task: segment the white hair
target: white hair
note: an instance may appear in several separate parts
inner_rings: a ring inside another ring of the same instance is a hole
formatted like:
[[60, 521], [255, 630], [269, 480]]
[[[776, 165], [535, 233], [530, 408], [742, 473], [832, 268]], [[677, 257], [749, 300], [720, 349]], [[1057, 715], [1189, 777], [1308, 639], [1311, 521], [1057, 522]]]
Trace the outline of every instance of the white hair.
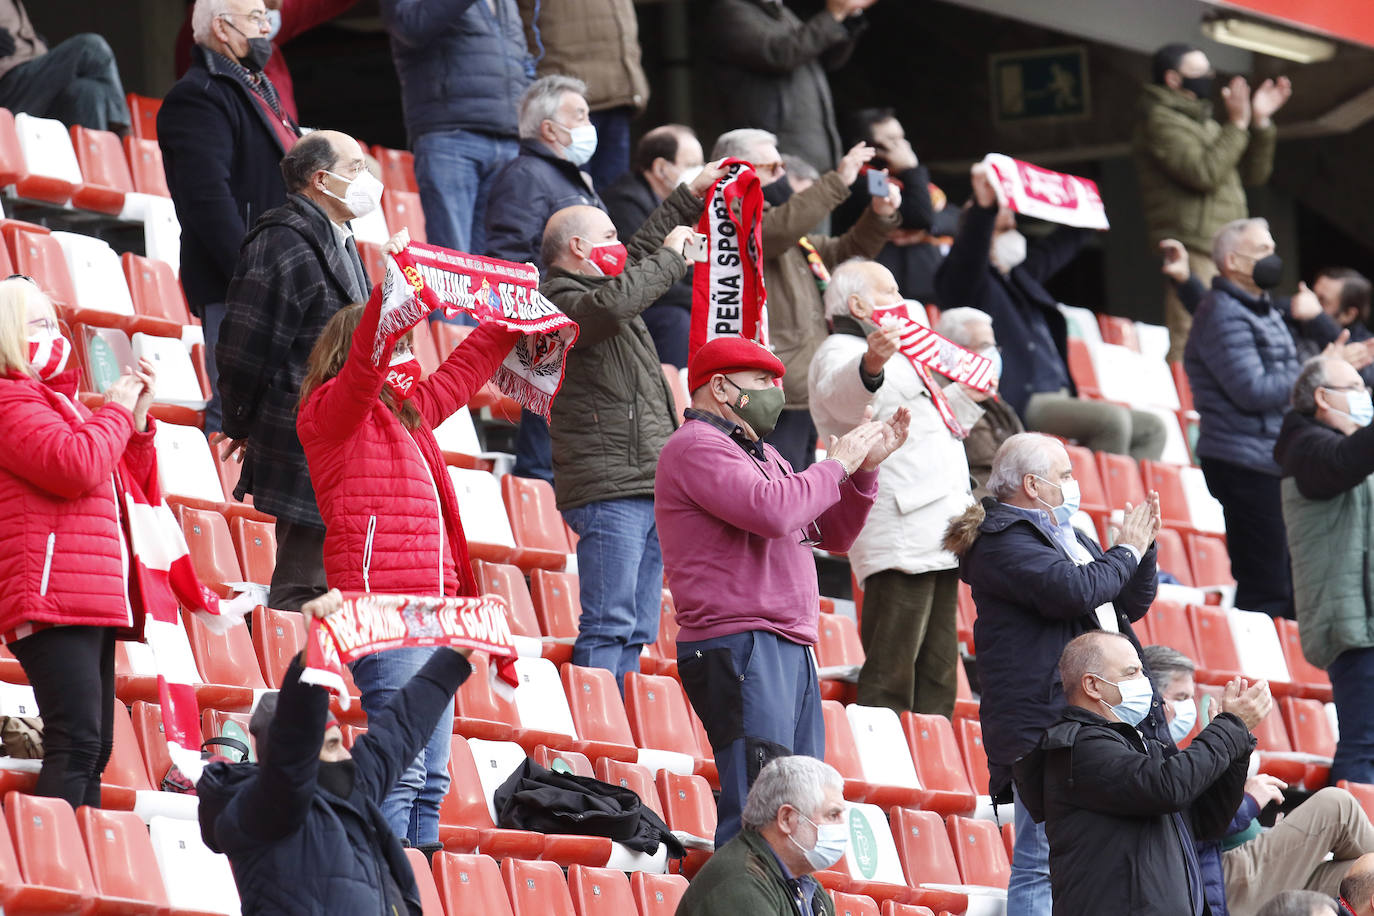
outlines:
[[580, 79], [563, 75], [550, 75], [538, 79], [530, 85], [520, 99], [518, 129], [520, 139], [530, 139], [538, 137], [541, 124], [546, 120], [554, 120], [566, 93], [573, 93], [585, 97], [587, 93], [586, 84]]
[[845, 261], [832, 272], [830, 280], [823, 295], [825, 314], [828, 319], [850, 315], [848, 302], [851, 296], [858, 296], [861, 300], [866, 298], [873, 279], [866, 266], [875, 262], [856, 257]]
[[215, 19], [231, 11], [229, 7], [230, 0], [196, 0], [192, 15], [192, 33], [194, 42], [199, 45], [207, 45], [212, 38], [211, 25]]
[[1219, 269], [1223, 268], [1226, 255], [1236, 251], [1239, 246], [1244, 235], [1253, 227], [1257, 226], [1268, 232], [1269, 224], [1266, 219], [1256, 217], [1235, 220], [1224, 225], [1214, 236], [1211, 253], [1213, 261]]
[[825, 800], [825, 790], [828, 786], [843, 790], [843, 777], [831, 766], [816, 758], [800, 755], [776, 757], [762, 769], [749, 791], [741, 816], [741, 824], [748, 829], [759, 830], [774, 822], [782, 805], [790, 805], [807, 817], [814, 819]]
[[721, 134], [717, 139], [710, 158], [715, 161], [724, 158], [738, 158], [751, 161], [755, 149], [762, 145], [777, 146], [777, 135], [764, 130], [751, 128], [740, 128]]
[[1057, 439], [1038, 433], [1026, 432], [1013, 435], [1004, 441], [994, 456], [991, 473], [986, 488], [991, 495], [1000, 501], [1004, 501], [1020, 492], [1024, 478], [1027, 474], [1045, 478], [1051, 471], [1053, 448], [1060, 445]]
[[985, 312], [971, 307], [955, 307], [941, 312], [939, 320], [935, 329], [940, 335], [959, 345], [967, 348], [971, 339], [969, 326], [981, 322], [992, 325], [992, 317]]

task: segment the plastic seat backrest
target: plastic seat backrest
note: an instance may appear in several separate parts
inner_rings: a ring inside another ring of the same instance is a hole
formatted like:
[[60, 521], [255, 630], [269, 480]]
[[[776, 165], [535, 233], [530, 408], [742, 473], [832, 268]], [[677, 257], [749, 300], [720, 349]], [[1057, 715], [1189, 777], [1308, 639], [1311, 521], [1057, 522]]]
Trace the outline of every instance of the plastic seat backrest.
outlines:
[[1193, 527], [1200, 531], [1217, 535], [1223, 535], [1225, 531], [1225, 513], [1220, 503], [1211, 493], [1206, 483], [1205, 476], [1199, 467], [1184, 467], [1179, 470], [1179, 476], [1185, 491]]
[[901, 903], [894, 899], [887, 899], [882, 902], [881, 909], [881, 916], [936, 916], [935, 912], [928, 907], [914, 904]]
[[1145, 492], [1139, 467], [1136, 460], [1128, 455], [1118, 455], [1099, 451], [1097, 456], [1105, 493], [1110, 509], [1123, 509], [1125, 504], [1140, 505], [1145, 499]]
[[880, 916], [879, 908], [873, 899], [865, 895], [852, 894], [835, 891], [832, 895], [835, 911], [835, 916]]
[[580, 584], [578, 574], [574, 572], [558, 572], [535, 568], [530, 575], [530, 593], [541, 631], [547, 636], [557, 638], [574, 638], [578, 635], [581, 610], [580, 601]]
[[1108, 502], [1096, 460], [1092, 451], [1084, 446], [1069, 444], [1064, 447], [1069, 456], [1075, 479], [1079, 482], [1081, 497], [1081, 509], [1088, 512], [1103, 512], [1114, 508]]
[[175, 273], [170, 264], [127, 252], [120, 256], [121, 264], [131, 296], [135, 312], [140, 315], [167, 319], [183, 325], [189, 324], [191, 319], [186, 301]]
[[526, 861], [507, 857], [501, 864], [501, 871], [510, 899], [513, 916], [575, 916], [575, 912], [562, 869], [557, 863], [549, 861]]
[[171, 906], [176, 910], [238, 914], [240, 910], [238, 892], [227, 856], [213, 852], [204, 845], [198, 821], [156, 816], [149, 821], [149, 835]]
[[525, 728], [565, 735], [576, 739], [575, 727], [556, 666], [547, 658], [519, 658], [514, 665], [519, 683], [515, 690], [515, 705], [521, 726]]
[[137, 192], [170, 199], [170, 192], [167, 184], [163, 159], [160, 148], [155, 140], [136, 137], [131, 135], [124, 138], [124, 151], [126, 156], [133, 189]]
[[636, 906], [626, 873], [617, 869], [585, 866], [574, 864], [568, 869], [567, 882], [577, 916], [624, 916], [636, 913]]
[[126, 706], [116, 698], [113, 704], [113, 745], [111, 755], [101, 778], [102, 783], [140, 791], [152, 789], [145, 764], [130, 714]]
[[[514, 701], [499, 694], [493, 689], [489, 675], [490, 661], [486, 653], [474, 652], [469, 659], [473, 671], [456, 693], [456, 715], [460, 718], [502, 723], [513, 728], [520, 727], [520, 719]], [[460, 723], [455, 726], [460, 732], [462, 728]]]
[[1160, 529], [1156, 535], [1157, 565], [1159, 570], [1173, 575], [1181, 585], [1192, 587], [1195, 581], [1182, 536], [1174, 529], [1166, 527]]
[[1192, 516], [1179, 468], [1170, 465], [1148, 460], [1141, 460], [1141, 471], [1145, 489], [1159, 492], [1163, 524], [1167, 527], [1183, 530], [1193, 528]]
[[822, 700], [823, 723], [826, 736], [825, 749], [825, 762], [836, 769], [844, 778], [863, 781], [864, 777], [863, 769], [849, 720], [846, 715], [843, 704], [834, 700]]
[[[59, 119], [43, 118], [21, 112], [15, 115], [15, 124], [30, 179], [48, 179], [55, 183], [64, 183], [73, 187], [82, 183], [83, 178], [67, 127]], [[62, 202], [63, 198], [44, 195], [42, 199]], [[71, 188], [66, 190], [69, 197]]]
[[1070, 337], [1067, 341], [1067, 362], [1071, 376], [1082, 397], [1092, 398], [1100, 395], [1100, 386], [1093, 363], [1091, 352], [1086, 342], [1082, 338]]
[[1199, 587], [1204, 587], [1234, 583], [1229, 557], [1225, 543], [1221, 538], [1208, 535], [1193, 534], [1188, 536], [1187, 542], [1195, 583]]
[[1010, 868], [1000, 830], [995, 822], [954, 815], [948, 819], [947, 826], [951, 839], [951, 846], [965, 883], [991, 887], [1006, 887], [1010, 874]]
[[564, 532], [563, 521], [557, 510], [552, 486], [543, 479], [518, 477], [508, 473], [501, 478], [501, 491], [516, 544], [520, 546], [568, 553], [570, 549]]
[[132, 721], [146, 767], [149, 784], [156, 789], [160, 789], [164, 778], [170, 769], [172, 764], [162, 723], [160, 707], [156, 704], [136, 700], [132, 707]]
[[275, 565], [276, 542], [274, 524], [259, 520], [235, 516], [228, 521], [241, 567], [246, 581], [264, 585], [270, 584]]
[[62, 799], [38, 797], [11, 791], [4, 798], [4, 807], [17, 858], [26, 883], [62, 888], [86, 896], [94, 895], [96, 891], [88, 859], [82, 844], [73, 809]]
[[1275, 622], [1290, 673], [1297, 683], [1324, 685], [1329, 683], [1327, 672], [1308, 661], [1302, 651], [1299, 626], [1296, 620], [1276, 618]]
[[157, 140], [157, 130], [156, 125], [158, 113], [162, 104], [162, 99], [130, 93], [125, 97], [130, 110], [131, 120], [130, 130], [133, 135], [142, 139]]
[[913, 762], [910, 750], [906, 743], [897, 713], [887, 707], [872, 707], [851, 703], [845, 709], [865, 779], [871, 783], [909, 788], [919, 788], [920, 784]]
[[472, 566], [479, 590], [485, 594], [497, 594], [506, 600], [509, 611], [509, 621], [513, 635], [539, 638], [541, 634], [529, 590], [522, 571], [515, 565], [492, 563], [480, 560], [472, 560]]
[[633, 790], [646, 805], [663, 819], [664, 811], [660, 795], [655, 783], [655, 774], [645, 765], [621, 761], [608, 757], [602, 757], [597, 760], [594, 766], [594, 775], [601, 781]]
[[[101, 203], [122, 208], [124, 194], [134, 191], [130, 169], [118, 136], [112, 132], [87, 128], [80, 125], [72, 125], [70, 129], [71, 140], [84, 181], [85, 186], [95, 192]], [[82, 194], [78, 193], [74, 202], [82, 205]]]
[[76, 324], [72, 328], [78, 351], [82, 356], [83, 386], [94, 391], [102, 392], [115, 382], [123, 372], [125, 366], [133, 365], [133, 351], [126, 332], [119, 328], [109, 328]]
[[543, 745], [536, 745], [530, 753], [530, 759], [540, 766], [555, 772], [587, 777], [595, 778], [595, 771], [587, 756], [575, 751], [554, 749]]
[[300, 612], [263, 608], [254, 611], [254, 623], [252, 636], [259, 664], [265, 681], [271, 686], [275, 687], [280, 685], [292, 658], [304, 648], [306, 643], [306, 621]]
[[979, 795], [987, 794], [990, 781], [988, 761], [983, 745], [981, 723], [977, 720], [964, 718], [957, 721], [954, 726], [956, 735], [970, 782]]
[[421, 904], [422, 916], [445, 916], [445, 912], [430, 865], [423, 852], [413, 847], [406, 847], [403, 852], [411, 866], [416, 882]]
[[15, 125], [14, 115], [8, 108], [0, 108], [0, 185], [10, 185], [27, 173]]
[[609, 670], [565, 664], [560, 672], [565, 692], [578, 735], [584, 740], [632, 746], [636, 744], [627, 713], [613, 674]]
[[661, 768], [656, 775], [655, 781], [663, 807], [665, 821], [671, 829], [707, 839], [714, 838], [717, 825], [716, 805], [709, 785], [703, 776], [678, 774]]
[[200, 581], [211, 587], [222, 586], [226, 583], [244, 581], [227, 523], [219, 512], [184, 507], [182, 511], [182, 528], [186, 539], [191, 560]]
[[630, 884], [640, 916], [674, 916], [678, 905], [688, 886], [688, 880], [680, 874], [655, 874], [644, 872], [635, 872], [630, 875]]
[[104, 810], [83, 806], [76, 813], [97, 892], [103, 896], [144, 901], [162, 907], [169, 906], [166, 890], [159, 872], [147, 829], [140, 817], [133, 812]]
[[469, 541], [495, 544], [513, 548], [515, 543], [497, 481], [490, 473], [462, 468], [449, 467], [448, 471], [452, 480]]
[[439, 894], [447, 914], [481, 914], [485, 916], [512, 916], [510, 902], [496, 861], [489, 856], [481, 854], [460, 854], [440, 851], [435, 856], [433, 870]]
[[865, 656], [855, 620], [840, 614], [821, 615], [818, 627], [818, 637], [815, 652], [818, 667], [823, 668], [833, 666], [860, 665], [864, 664]]
[[1256, 749], [1261, 752], [1290, 753], [1295, 749], [1280, 707], [1277, 702], [1265, 717], [1251, 729], [1256, 741]]
[[1194, 657], [1199, 666], [1217, 672], [1232, 672], [1241, 673], [1243, 669], [1226, 611], [1216, 606], [1190, 605], [1188, 611], [1198, 655]]
[[491, 819], [494, 824], [497, 817], [493, 800], [494, 792], [525, 762], [526, 754], [518, 744], [508, 741], [493, 741], [469, 738], [467, 742], [471, 751]]
[[482, 829], [495, 827], [495, 823], [488, 805], [474, 755], [466, 739], [456, 735], [451, 739], [451, 750], [448, 768], [451, 781], [450, 788], [441, 803], [440, 816], [441, 824], [458, 824]]
[[[60, 248], [73, 284], [77, 304], [82, 308], [128, 317], [136, 314], [119, 256], [109, 244], [101, 240], [73, 232], [55, 231], [46, 237], [56, 241]], [[162, 367], [159, 367], [158, 389], [160, 394], [163, 386]]]
[[10, 248], [15, 271], [34, 279], [56, 306], [74, 308], [79, 305], [75, 287], [60, 243], [49, 233], [42, 234], [25, 230], [16, 230], [6, 224], [4, 232]]
[[903, 729], [918, 777], [924, 788], [935, 791], [963, 793], [973, 796], [977, 794], [971, 785], [961, 757], [951, 721], [941, 715], [904, 712], [901, 717]]
[[198, 428], [159, 422], [155, 428], [155, 446], [157, 451], [159, 480], [164, 495], [176, 495], [212, 503], [223, 503], [223, 487], [215, 468], [215, 459], [203, 432]]
[[925, 883], [963, 884], [944, 821], [937, 812], [893, 807], [890, 822], [893, 835], [908, 883], [913, 887]]
[[1282, 697], [1277, 700], [1289, 729], [1295, 751], [1312, 754], [1322, 757], [1331, 757], [1335, 754], [1336, 741], [1323, 705], [1319, 700], [1294, 697]]
[[425, 219], [418, 192], [389, 188], [384, 192], [382, 202], [388, 228], [394, 233], [403, 228], [407, 229], [412, 240], [423, 244], [426, 240]]
[[233, 685], [259, 690], [269, 689], [261, 673], [247, 628], [235, 626], [220, 634], [216, 634], [193, 614], [183, 614], [190, 643], [203, 679], [208, 683]]
[[403, 191], [418, 192], [418, 186], [414, 166], [414, 154], [410, 151], [393, 149], [375, 145], [373, 152], [381, 169], [381, 179], [386, 187]]
[[1225, 612], [1230, 626], [1235, 648], [1242, 670], [1250, 680], [1265, 679], [1272, 683], [1291, 683], [1293, 679], [1289, 671], [1273, 618], [1267, 614], [1228, 607]]
[[670, 751], [689, 755], [695, 758], [703, 756], [689, 717], [687, 700], [678, 681], [668, 676], [647, 675], [632, 671], [625, 674], [625, 698], [626, 712], [638, 747]]
[[207, 401], [188, 348], [182, 340], [134, 332], [131, 338], [131, 345], [135, 358], [146, 358], [155, 366], [157, 373], [156, 403], [188, 407], [195, 410], [203, 409]]
[[1188, 611], [1185, 605], [1171, 601], [1156, 599], [1146, 615], [1150, 632], [1155, 643], [1170, 647], [1196, 661], [1200, 661], [1199, 654]]

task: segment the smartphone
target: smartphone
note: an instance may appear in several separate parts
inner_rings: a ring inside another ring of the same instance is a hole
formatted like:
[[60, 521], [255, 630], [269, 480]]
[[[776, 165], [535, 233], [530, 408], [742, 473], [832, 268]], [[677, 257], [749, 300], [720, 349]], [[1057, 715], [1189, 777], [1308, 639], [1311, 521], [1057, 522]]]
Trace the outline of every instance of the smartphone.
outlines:
[[869, 195], [876, 198], [886, 198], [889, 192], [890, 186], [888, 174], [884, 171], [871, 169], [866, 172]]
[[701, 233], [694, 233], [684, 246], [684, 255], [689, 259], [695, 262], [705, 262], [708, 257], [708, 241], [707, 236]]

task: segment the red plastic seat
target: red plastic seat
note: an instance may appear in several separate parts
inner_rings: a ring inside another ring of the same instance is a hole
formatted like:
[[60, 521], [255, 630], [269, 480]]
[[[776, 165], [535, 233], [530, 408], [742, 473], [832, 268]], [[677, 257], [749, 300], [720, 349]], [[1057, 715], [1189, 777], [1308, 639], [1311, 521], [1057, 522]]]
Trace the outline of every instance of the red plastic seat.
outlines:
[[172, 764], [162, 720], [160, 707], [156, 704], [139, 700], [134, 702], [132, 708], [132, 722], [138, 741], [147, 772], [148, 780], [153, 788], [160, 789], [164, 778], [171, 769]]
[[995, 822], [954, 815], [948, 819], [947, 824], [952, 849], [964, 883], [972, 885], [1005, 888], [1010, 877], [1010, 867], [1000, 830]]
[[1331, 686], [1327, 672], [1308, 661], [1302, 651], [1299, 626], [1298, 621], [1276, 617], [1275, 622], [1286, 662], [1299, 695], [1329, 702], [1332, 698]]
[[71, 140], [84, 182], [77, 186], [72, 195], [72, 204], [79, 208], [117, 216], [123, 210], [125, 195], [134, 190], [131, 174], [118, 136], [112, 132], [87, 128], [74, 124], [70, 129]]
[[[248, 712], [232, 712], [214, 709], [204, 709], [201, 714], [201, 734], [204, 742], [214, 738], [231, 737], [241, 740], [252, 750], [254, 745], [249, 729], [251, 718]], [[234, 748], [222, 745], [211, 745], [211, 753], [226, 756], [234, 755], [231, 759], [237, 759]], [[352, 741], [346, 741], [346, 745], [351, 747]]]
[[583, 742], [596, 745], [594, 750], [588, 754], [592, 757], [608, 757], [633, 763], [639, 754], [625, 706], [612, 673], [607, 670], [566, 664], [562, 666], [560, 674], [575, 727]]
[[13, 114], [10, 110], [0, 107], [0, 186], [14, 185], [21, 178], [27, 175], [28, 170], [25, 164], [21, 146], [19, 142]]
[[1280, 707], [1276, 705], [1264, 719], [1250, 730], [1256, 739], [1256, 748], [1259, 758], [1259, 771], [1277, 777], [1294, 786], [1302, 785], [1307, 775], [1307, 766], [1305, 761], [1294, 756], [1294, 749]]
[[564, 530], [562, 518], [557, 509], [552, 487], [547, 481], [508, 474], [501, 478], [501, 490], [516, 545], [530, 554], [529, 562], [520, 565], [552, 569], [563, 569], [570, 549]]
[[977, 795], [969, 781], [950, 720], [940, 715], [918, 714], [904, 711], [901, 715], [902, 725], [918, 776], [925, 793], [921, 806], [925, 810], [934, 810], [945, 816], [970, 812], [976, 807]]
[[442, 851], [435, 854], [433, 869], [434, 877], [445, 912], [453, 916], [457, 914], [481, 914], [485, 916], [512, 916], [510, 901], [505, 889], [500, 871], [494, 859], [484, 854], [458, 854]]
[[14, 271], [32, 278], [59, 308], [73, 309], [78, 307], [75, 290], [61, 246], [46, 229], [15, 221], [6, 221], [0, 230], [11, 253]]
[[12, 791], [5, 796], [4, 807], [10, 835], [24, 883], [38, 886], [49, 892], [53, 900], [65, 900], [63, 907], [46, 911], [85, 913], [93, 911], [97, 894], [86, 853], [82, 845], [73, 809], [62, 799], [36, 797]]
[[[182, 614], [192, 652], [202, 677], [209, 684], [219, 684], [254, 690], [265, 690], [269, 687], [262, 677], [250, 636], [246, 627], [234, 626], [221, 634], [214, 633], [195, 614]], [[217, 705], [221, 709], [236, 709], [240, 707]], [[252, 699], [249, 695], [247, 705], [251, 706]]]
[[1148, 627], [1154, 643], [1172, 648], [1198, 663], [1199, 654], [1188, 611], [1185, 605], [1171, 601], [1156, 599], [1151, 606], [1144, 619], [1149, 621]]
[[1080, 338], [1070, 336], [1067, 340], [1067, 361], [1070, 374], [1080, 397], [1087, 399], [1101, 399], [1101, 387], [1097, 377], [1090, 350], [1086, 342]]
[[[1336, 740], [1322, 702], [1318, 700], [1295, 697], [1279, 697], [1276, 701], [1284, 717], [1296, 752], [1327, 758], [1333, 757], [1336, 749]], [[1326, 785], [1329, 779], [1329, 764], [1309, 763], [1304, 783], [1308, 791], [1314, 791]]]
[[138, 815], [125, 811], [109, 811], [84, 806], [76, 810], [76, 816], [91, 870], [95, 892], [101, 899], [97, 913], [142, 914], [162, 916], [170, 905], [146, 826]]
[[1118, 455], [1099, 451], [1096, 455], [1107, 501], [1111, 509], [1123, 509], [1126, 503], [1136, 506], [1145, 501], [1146, 496], [1138, 464], [1135, 459], [1127, 455]]
[[983, 746], [981, 724], [977, 719], [959, 719], [953, 725], [971, 787], [980, 795], [985, 794], [988, 790], [990, 779], [987, 756]]
[[1235, 584], [1225, 541], [1220, 537], [1198, 534], [1190, 534], [1186, 540], [1195, 582], [1199, 587]]
[[1140, 466], [1145, 489], [1159, 492], [1162, 518], [1164, 526], [1182, 532], [1192, 531], [1195, 527], [1193, 521], [1179, 467], [1143, 459]]
[[66, 914], [84, 905], [82, 896], [61, 887], [51, 887], [27, 881], [19, 866], [14, 842], [8, 828], [0, 829], [0, 905], [6, 913], [44, 914], [49, 913]]
[[170, 264], [126, 252], [121, 257], [121, 263], [130, 291], [136, 313], [145, 316], [165, 319], [180, 325], [188, 325], [192, 322], [187, 303], [179, 282]]
[[509, 608], [508, 620], [513, 634], [538, 639], [542, 636], [523, 572], [516, 565], [473, 560], [472, 566], [479, 590], [485, 594], [497, 594], [506, 600]]
[[456, 693], [454, 728], [455, 734], [488, 740], [512, 740], [519, 727], [519, 719], [513, 701], [502, 696], [492, 689], [489, 675], [490, 659], [485, 653], [475, 652], [469, 658], [473, 671]]
[[552, 771], [593, 778], [595, 777], [593, 766], [587, 756], [575, 751], [547, 747], [543, 745], [536, 745], [529, 754], [532, 762]]
[[836, 916], [880, 916], [880, 911], [878, 906], [871, 897], [863, 895], [836, 892], [832, 894]]
[[[670, 829], [714, 842], [717, 825], [717, 810], [711, 788], [703, 777], [695, 775], [688, 776], [661, 769], [656, 774], [655, 781], [663, 808], [663, 819]], [[682, 864], [682, 873], [690, 877], [696, 873], [709, 857], [710, 853], [700, 849], [688, 849], [686, 858]]]
[[[818, 630], [818, 639], [814, 650], [817, 666], [822, 669], [832, 667], [861, 667], [866, 659], [855, 620], [843, 615], [820, 615]], [[820, 680], [821, 696], [827, 700], [853, 700], [855, 691], [854, 681], [847, 679], [825, 679]]]
[[156, 140], [140, 138], [130, 135], [124, 138], [123, 146], [134, 191], [166, 198], [170, 198], [170, 192], [167, 183], [161, 150]]
[[440, 840], [447, 850], [458, 852], [478, 851], [500, 858], [511, 856], [536, 858], [544, 851], [545, 835], [533, 832], [496, 827], [486, 800], [472, 751], [465, 739], [455, 736], [452, 740], [449, 767], [451, 786], [440, 806]]
[[1353, 782], [1346, 780], [1338, 780], [1336, 785], [1352, 794], [1361, 806], [1367, 817], [1374, 821], [1374, 785]]
[[962, 881], [943, 819], [935, 812], [893, 807], [889, 815], [892, 834], [908, 885], [914, 889], [905, 902], [927, 906], [936, 911], [964, 912], [968, 905], [968, 896], [952, 892], [921, 889], [920, 884], [936, 884], [959, 885]]
[[541, 631], [545, 636], [560, 639], [572, 639], [577, 636], [581, 611], [579, 578], [577, 573], [535, 569], [530, 572], [530, 594]]
[[617, 869], [573, 865], [568, 869], [567, 884], [577, 916], [632, 916], [636, 911], [634, 899], [626, 873]]
[[306, 633], [306, 621], [300, 612], [279, 610], [262, 607], [255, 610], [252, 638], [262, 674], [267, 682], [274, 687], [280, 685], [292, 658], [305, 647]]
[[688, 880], [681, 875], [635, 872], [630, 875], [631, 890], [640, 916], [674, 916], [678, 905], [688, 886]]
[[418, 192], [389, 187], [383, 194], [382, 205], [389, 232], [395, 233], [404, 227], [408, 230], [411, 240], [422, 243], [426, 242], [425, 219]]
[[965, 667], [962, 661], [955, 666], [956, 680], [956, 699], [954, 713], [955, 720], [966, 718], [979, 719], [980, 701], [973, 696]]
[[1199, 667], [1194, 677], [1201, 683], [1223, 685], [1235, 677], [1243, 675], [1243, 669], [1225, 610], [1215, 606], [1190, 605], [1187, 612], [1191, 623], [1197, 654], [1192, 657]]
[[958, 638], [960, 642], [964, 643], [970, 655], [976, 655], [974, 639], [974, 625], [977, 615], [977, 610], [968, 584], [960, 581], [957, 588], [957, 602], [956, 607]]
[[136, 137], [156, 141], [157, 137], [156, 120], [162, 103], [161, 99], [130, 93], [125, 97], [131, 114], [130, 132]]
[[424, 853], [413, 847], [408, 847], [403, 850], [411, 866], [416, 882], [422, 909], [422, 916], [445, 916], [444, 906], [438, 892], [435, 879]]
[[1098, 318], [1100, 332], [1104, 343], [1123, 346], [1140, 353], [1140, 345], [1138, 332], [1132, 319], [1107, 314], [1099, 313]]
[[690, 394], [687, 390], [684, 378], [678, 368], [665, 363], [661, 363], [661, 368], [673, 398], [675, 414], [680, 422], [683, 418], [683, 411], [690, 406]]
[[[658, 636], [654, 643], [647, 646], [648, 651], [641, 661], [641, 671], [678, 678], [677, 637], [680, 628], [677, 622], [675, 604], [669, 589], [663, 588], [661, 598]], [[703, 744], [703, 751], [707, 748], [708, 744]]]
[[411, 192], [418, 192], [418, 186], [415, 174], [413, 153], [406, 150], [392, 149], [376, 145], [372, 151], [378, 162], [381, 170], [381, 180], [387, 188]]
[[104, 808], [129, 810], [133, 808], [137, 792], [151, 790], [147, 769], [141, 753], [137, 736], [127, 707], [116, 698], [113, 713], [113, 743], [111, 755], [102, 774], [101, 804]]
[[595, 762], [594, 771], [596, 778], [604, 782], [634, 791], [646, 805], [662, 818], [665, 814], [655, 782], [655, 773], [644, 765], [602, 757]]
[[220, 512], [184, 506], [181, 512], [181, 522], [191, 559], [199, 580], [222, 597], [230, 597], [234, 592], [227, 584], [244, 580], [227, 522]]
[[[370, 282], [374, 284], [382, 282], [385, 275], [385, 257], [382, 245], [374, 242], [368, 242], [358, 241], [357, 246], [360, 258]], [[441, 358], [447, 354], [441, 353]]]
[[1181, 410], [1189, 412], [1194, 411], [1194, 403], [1190, 383], [1183, 362], [1180, 360], [1169, 364], [1179, 398]]
[[887, 900], [882, 902], [881, 916], [935, 916], [934, 912], [929, 907], [912, 904], [901, 903], [894, 900]]
[[625, 674], [625, 702], [626, 712], [638, 747], [668, 751], [687, 755], [694, 759], [694, 773], [705, 776], [713, 785], [718, 778], [709, 746], [704, 749], [699, 742], [688, 701], [679, 682], [671, 677], [647, 675], [632, 671]]
[[1179, 532], [1169, 527], [1160, 529], [1156, 536], [1157, 564], [1159, 570], [1172, 574], [1182, 585], [1190, 587], [1196, 585], [1182, 537]]
[[501, 871], [510, 899], [513, 916], [575, 916], [575, 912], [563, 871], [555, 863], [544, 861], [523, 861], [512, 857], [501, 861]]
[[264, 585], [270, 584], [275, 567], [276, 542], [274, 525], [260, 521], [237, 516], [229, 519], [229, 525], [239, 561], [246, 581]]
[[844, 794], [848, 800], [884, 806], [899, 805], [920, 806], [925, 798], [922, 790], [909, 787], [871, 783], [865, 778], [862, 762], [849, 720], [842, 704], [833, 700], [822, 700], [822, 706], [825, 735], [825, 760], [841, 774], [845, 782]]
[[1097, 462], [1091, 449], [1084, 446], [1069, 444], [1064, 447], [1069, 456], [1075, 479], [1079, 482], [1081, 495], [1080, 508], [1090, 514], [1109, 512], [1114, 507], [1108, 503]]

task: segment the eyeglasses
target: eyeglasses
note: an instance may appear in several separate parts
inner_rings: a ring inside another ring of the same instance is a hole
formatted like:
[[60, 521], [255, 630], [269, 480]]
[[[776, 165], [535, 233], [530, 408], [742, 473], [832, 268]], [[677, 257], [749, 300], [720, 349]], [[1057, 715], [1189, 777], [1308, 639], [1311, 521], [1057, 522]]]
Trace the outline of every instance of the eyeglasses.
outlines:
[[785, 174], [786, 168], [783, 162], [780, 160], [772, 163], [754, 164], [755, 171], [760, 174], [765, 174], [771, 177], [777, 177]]
[[256, 10], [248, 13], [232, 12], [226, 12], [221, 14], [221, 18], [243, 17], [248, 19], [253, 25], [260, 30], [270, 28], [270, 21], [265, 10]]
[[812, 547], [819, 546], [823, 540], [819, 527], [818, 522], [813, 520], [802, 531], [802, 536], [798, 543], [805, 547]]
[[35, 280], [31, 276], [16, 273], [8, 276], [5, 280], [21, 279], [37, 285]]
[[1323, 386], [1326, 390], [1333, 391], [1337, 391], [1346, 393], [1357, 392], [1365, 392], [1369, 391], [1369, 387], [1361, 383], [1357, 385], [1341, 387]]
[[27, 324], [30, 329], [47, 331], [54, 334], [60, 330], [58, 324], [53, 318], [47, 317], [39, 317], [28, 321]]
[[340, 166], [337, 171], [330, 169], [323, 170], [328, 174], [331, 174], [343, 180], [350, 180], [360, 175], [366, 166], [365, 160], [359, 159]]

